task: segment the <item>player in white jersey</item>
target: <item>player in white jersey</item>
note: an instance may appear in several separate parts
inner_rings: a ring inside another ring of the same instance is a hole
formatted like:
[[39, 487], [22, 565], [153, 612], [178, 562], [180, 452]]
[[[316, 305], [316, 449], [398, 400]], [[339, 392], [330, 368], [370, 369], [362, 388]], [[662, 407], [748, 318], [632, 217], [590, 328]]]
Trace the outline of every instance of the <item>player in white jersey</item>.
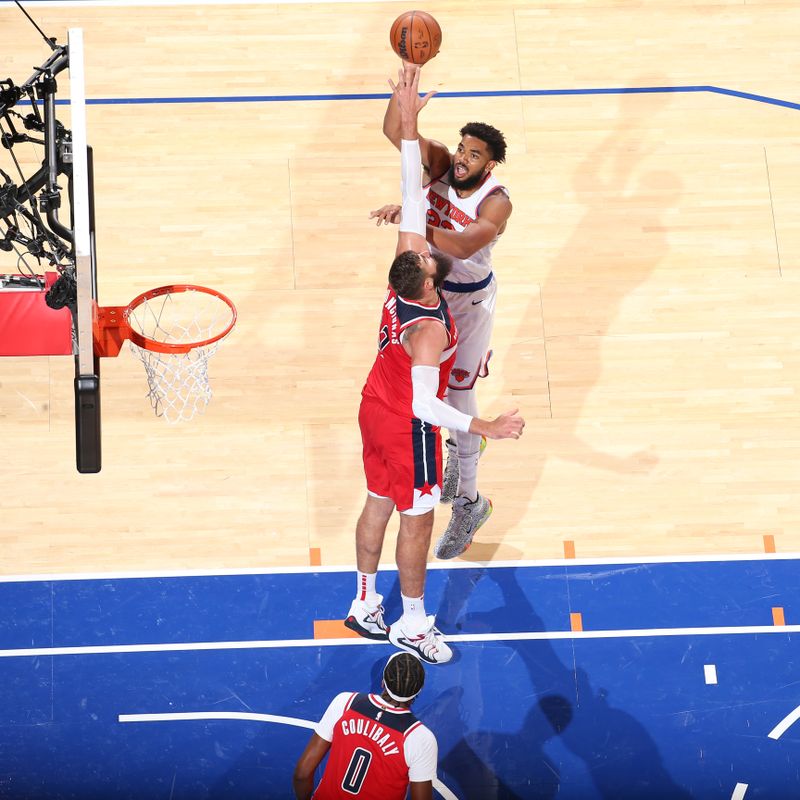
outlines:
[[[495, 312], [496, 284], [492, 269], [491, 252], [498, 238], [504, 231], [512, 210], [508, 192], [492, 174], [497, 164], [505, 161], [506, 143], [501, 132], [487, 124], [472, 122], [460, 129], [461, 138], [454, 155], [440, 142], [419, 136], [422, 161], [430, 179], [427, 188], [428, 212], [427, 238], [433, 249], [452, 257], [452, 269], [442, 291], [459, 329], [459, 345], [448, 388], [447, 403], [464, 413], [477, 417], [476, 380], [488, 374], [489, 347]], [[492, 510], [491, 502], [477, 491], [477, 465], [484, 442], [480, 436], [451, 430], [442, 491], [442, 502], [453, 501], [453, 513], [447, 528], [435, 545], [434, 552], [438, 558], [452, 558], [461, 554], [470, 544], [476, 531], [488, 518]], [[391, 98], [386, 112], [383, 127], [384, 135], [400, 149], [399, 115], [396, 100]], [[381, 222], [398, 221], [398, 206], [386, 206], [370, 214]]]

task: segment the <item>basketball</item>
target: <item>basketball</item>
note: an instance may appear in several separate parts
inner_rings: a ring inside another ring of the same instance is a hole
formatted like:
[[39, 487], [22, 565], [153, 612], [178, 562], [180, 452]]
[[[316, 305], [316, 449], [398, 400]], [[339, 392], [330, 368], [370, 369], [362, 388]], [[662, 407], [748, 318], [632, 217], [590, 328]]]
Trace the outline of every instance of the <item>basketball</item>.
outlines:
[[437, 54], [441, 45], [442, 35], [440, 26], [431, 15], [423, 11], [409, 11], [400, 15], [393, 23], [390, 32], [390, 42], [393, 49], [400, 58], [407, 62], [419, 65], [425, 64]]

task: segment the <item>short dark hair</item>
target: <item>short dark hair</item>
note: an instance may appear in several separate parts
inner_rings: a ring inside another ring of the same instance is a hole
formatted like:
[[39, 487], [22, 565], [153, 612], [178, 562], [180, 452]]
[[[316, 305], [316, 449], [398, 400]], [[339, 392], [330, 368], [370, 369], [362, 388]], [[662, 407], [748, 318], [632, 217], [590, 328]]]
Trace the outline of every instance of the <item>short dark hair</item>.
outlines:
[[470, 122], [460, 129], [460, 136], [468, 135], [479, 139], [485, 143], [489, 150], [491, 159], [499, 163], [505, 162], [506, 148], [506, 141], [504, 135], [498, 130], [492, 126], [481, 122]]
[[396, 697], [409, 698], [408, 703], [422, 690], [425, 679], [425, 671], [419, 659], [410, 653], [399, 653], [391, 656], [384, 669], [383, 680], [386, 687]]
[[409, 249], [396, 256], [390, 268], [389, 275], [389, 283], [392, 288], [400, 297], [412, 300], [419, 299], [423, 293], [423, 287], [426, 276], [420, 265], [420, 256]]

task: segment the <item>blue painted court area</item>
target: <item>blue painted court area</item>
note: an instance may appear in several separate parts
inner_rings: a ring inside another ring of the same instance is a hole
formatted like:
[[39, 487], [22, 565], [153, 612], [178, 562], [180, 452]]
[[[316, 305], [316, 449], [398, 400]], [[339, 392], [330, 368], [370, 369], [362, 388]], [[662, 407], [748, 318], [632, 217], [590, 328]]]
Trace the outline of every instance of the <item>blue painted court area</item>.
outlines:
[[[430, 569], [426, 603], [457, 652], [452, 664], [427, 669], [427, 682], [414, 711], [436, 732], [440, 750], [440, 796], [463, 798], [794, 798], [800, 796], [800, 683], [797, 677], [800, 594], [796, 559], [774, 558], [676, 563], [554, 564]], [[376, 689], [389, 645], [358, 640], [313, 640], [313, 621], [344, 617], [355, 585], [352, 572], [320, 571], [239, 575], [3, 581], [0, 592], [0, 798], [290, 798], [292, 767], [329, 700], [339, 691]], [[399, 615], [400, 604], [394, 571], [379, 574], [390, 622]], [[584, 633], [570, 631], [570, 614], [581, 613]], [[783, 609], [788, 626], [773, 627], [775, 608]]]

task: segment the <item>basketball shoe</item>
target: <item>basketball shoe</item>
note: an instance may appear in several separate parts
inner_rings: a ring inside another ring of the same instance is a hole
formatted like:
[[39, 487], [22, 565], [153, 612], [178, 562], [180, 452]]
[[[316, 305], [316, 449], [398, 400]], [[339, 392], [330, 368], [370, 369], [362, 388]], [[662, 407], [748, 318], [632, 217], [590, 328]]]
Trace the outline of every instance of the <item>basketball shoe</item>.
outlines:
[[[440, 503], [452, 503], [458, 491], [459, 473], [459, 466], [455, 443], [448, 438], [446, 442], [447, 454], [447, 459], [443, 474], [442, 489], [440, 499]], [[487, 447], [487, 440], [485, 436], [482, 436], [479, 452], [479, 458]]]
[[392, 624], [389, 630], [389, 641], [397, 647], [412, 653], [425, 662], [431, 664], [444, 664], [452, 659], [452, 650], [446, 643], [442, 634], [434, 625], [435, 617], [431, 615], [426, 617], [425, 627], [420, 630], [415, 628], [402, 617], [396, 623]]
[[479, 494], [475, 501], [470, 502], [467, 497], [457, 497], [453, 502], [453, 511], [451, 519], [442, 535], [434, 546], [434, 555], [441, 559], [451, 559], [460, 555], [469, 547], [477, 530], [487, 521], [493, 510], [492, 504], [490, 500]]
[[385, 641], [389, 638], [388, 634], [389, 630], [383, 619], [384, 607], [380, 604], [383, 598], [379, 595], [378, 606], [369, 606], [365, 601], [358, 599], [353, 600], [348, 615], [344, 621], [344, 625], [361, 636], [369, 639]]

